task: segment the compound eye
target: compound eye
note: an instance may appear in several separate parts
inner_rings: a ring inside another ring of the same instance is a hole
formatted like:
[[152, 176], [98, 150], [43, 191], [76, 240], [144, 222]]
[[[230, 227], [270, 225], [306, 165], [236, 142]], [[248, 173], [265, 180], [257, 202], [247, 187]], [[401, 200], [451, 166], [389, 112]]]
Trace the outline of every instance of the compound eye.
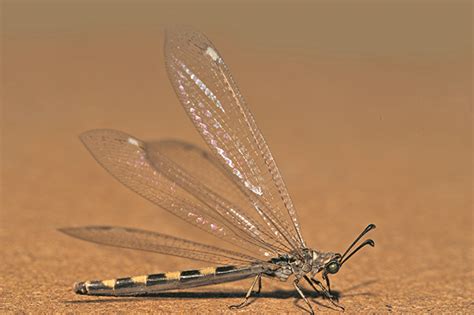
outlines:
[[337, 273], [339, 269], [339, 264], [337, 262], [333, 261], [334, 262], [330, 262], [327, 266], [326, 269], [328, 273], [333, 274]]

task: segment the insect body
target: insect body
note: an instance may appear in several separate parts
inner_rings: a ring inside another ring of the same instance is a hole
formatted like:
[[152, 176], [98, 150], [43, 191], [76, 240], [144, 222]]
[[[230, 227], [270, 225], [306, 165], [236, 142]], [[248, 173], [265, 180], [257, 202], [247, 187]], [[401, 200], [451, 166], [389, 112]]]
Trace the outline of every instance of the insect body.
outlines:
[[[331, 293], [328, 274], [335, 274], [351, 256], [366, 245], [375, 246], [370, 238], [351, 250], [366, 233], [376, 226], [371, 224], [362, 232], [343, 254], [321, 252], [307, 247], [302, 236], [296, 212], [271, 153], [217, 48], [202, 34], [189, 30], [167, 32], [165, 52], [167, 70], [171, 82], [186, 112], [209, 147], [210, 152], [185, 142], [172, 140], [152, 142], [144, 142], [123, 132], [114, 130], [92, 130], [81, 135], [81, 140], [100, 164], [122, 183], [145, 198], [189, 223], [237, 247], [239, 251], [215, 247], [159, 233], [129, 228], [105, 226], [92, 226], [60, 229], [64, 233], [81, 239], [106, 245], [149, 251], [207, 262], [218, 266], [201, 269], [162, 273], [100, 281], [88, 281], [76, 283], [74, 289], [77, 294], [124, 296], [187, 288], [255, 278], [242, 303], [230, 307], [237, 308], [245, 306], [255, 287], [260, 291], [262, 276], [283, 281], [291, 280], [294, 287], [313, 313], [312, 307], [299, 287], [303, 279], [316, 291], [320, 291], [336, 306], [342, 308]], [[321, 272], [325, 284], [314, 277]]]

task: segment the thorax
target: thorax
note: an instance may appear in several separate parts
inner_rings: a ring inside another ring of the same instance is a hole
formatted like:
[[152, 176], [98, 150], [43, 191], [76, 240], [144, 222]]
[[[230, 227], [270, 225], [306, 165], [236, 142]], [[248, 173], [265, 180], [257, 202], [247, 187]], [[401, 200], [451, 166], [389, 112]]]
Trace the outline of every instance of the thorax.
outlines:
[[306, 274], [312, 271], [313, 267], [313, 251], [308, 249], [304, 249], [299, 253], [291, 253], [279, 256], [270, 260], [274, 267], [266, 273], [267, 276], [274, 277], [282, 281], [286, 281], [292, 275], [298, 278], [302, 277]]

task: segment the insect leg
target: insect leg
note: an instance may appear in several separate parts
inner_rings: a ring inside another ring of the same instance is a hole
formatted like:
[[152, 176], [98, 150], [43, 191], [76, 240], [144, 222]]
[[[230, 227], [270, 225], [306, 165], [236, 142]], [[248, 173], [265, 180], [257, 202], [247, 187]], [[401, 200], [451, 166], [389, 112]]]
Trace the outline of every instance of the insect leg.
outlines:
[[253, 292], [253, 289], [258, 281], [259, 284], [257, 294], [260, 292], [261, 286], [261, 280], [262, 274], [258, 274], [255, 278], [244, 299], [241, 303], [234, 305], [230, 305], [229, 308], [232, 309], [238, 309], [242, 308], [246, 306], [249, 298], [250, 297], [252, 292]]
[[301, 290], [298, 285], [299, 279], [295, 279], [293, 283], [293, 284], [295, 288], [299, 294], [304, 300], [308, 306], [310, 310], [310, 314], [313, 315], [314, 315], [314, 313], [313, 309], [311, 305]]
[[262, 286], [262, 282], [261, 277], [262, 279], [261, 275], [258, 279], [258, 288], [256, 292], [254, 293], [258, 294], [260, 293]]
[[318, 285], [324, 294], [327, 298], [331, 299], [335, 298], [319, 280], [315, 278], [311, 278], [311, 280], [314, 284]]
[[321, 294], [321, 291], [319, 291], [311, 280], [308, 276], [304, 275], [304, 278], [310, 285], [318, 294]]
[[328, 293], [332, 296], [334, 297], [331, 292], [330, 283], [329, 278], [326, 273], [322, 273], [324, 274], [322, 276], [325, 281], [326, 281]]
[[[344, 311], [345, 309], [343, 306], [337, 303], [338, 302], [337, 297], [336, 297], [329, 292], [319, 280], [315, 278], [311, 278], [309, 282], [311, 283], [311, 281], [320, 287], [325, 296], [328, 297], [331, 302], [334, 306], [339, 308]], [[315, 287], [312, 284], [313, 289], [314, 289], [317, 291]], [[309, 280], [308, 278], [307, 281]]]

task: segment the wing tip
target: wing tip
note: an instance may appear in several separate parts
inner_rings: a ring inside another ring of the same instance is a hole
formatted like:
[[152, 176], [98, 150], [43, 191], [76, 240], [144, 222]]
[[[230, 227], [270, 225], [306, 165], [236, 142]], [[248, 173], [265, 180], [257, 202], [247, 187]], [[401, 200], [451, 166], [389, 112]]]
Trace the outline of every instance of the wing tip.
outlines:
[[83, 132], [79, 134], [79, 138], [82, 142], [86, 142], [90, 140], [91, 139], [96, 138], [99, 136], [103, 136], [108, 133], [115, 132], [121, 132], [116, 130], [110, 129], [106, 129], [98, 128], [96, 129], [91, 129]]
[[[212, 44], [209, 39], [204, 33], [192, 26], [184, 24], [185, 25], [174, 25], [166, 27], [164, 31], [165, 35], [165, 42], [164, 46], [165, 54], [166, 55], [170, 53], [176, 49], [181, 49], [183, 46], [193, 44], [194, 47], [199, 42], [205, 42], [207, 47]], [[199, 48], [202, 49], [202, 47]]]
[[125, 132], [113, 129], [93, 129], [85, 131], [78, 136], [80, 140], [84, 145], [94, 156], [97, 149], [102, 149], [112, 142], [117, 143], [127, 143], [135, 146], [144, 147], [145, 142], [136, 137], [129, 134]]
[[76, 232], [78, 228], [76, 227], [61, 227], [56, 229], [58, 231], [69, 236], [75, 237], [74, 232], [75, 230]]
[[68, 227], [63, 227], [57, 228], [57, 232], [58, 231], [69, 236], [80, 239], [87, 240], [89, 240], [83, 236], [91, 232], [94, 233], [106, 231], [116, 229], [121, 227], [108, 226], [96, 225], [88, 225], [90, 226]]

